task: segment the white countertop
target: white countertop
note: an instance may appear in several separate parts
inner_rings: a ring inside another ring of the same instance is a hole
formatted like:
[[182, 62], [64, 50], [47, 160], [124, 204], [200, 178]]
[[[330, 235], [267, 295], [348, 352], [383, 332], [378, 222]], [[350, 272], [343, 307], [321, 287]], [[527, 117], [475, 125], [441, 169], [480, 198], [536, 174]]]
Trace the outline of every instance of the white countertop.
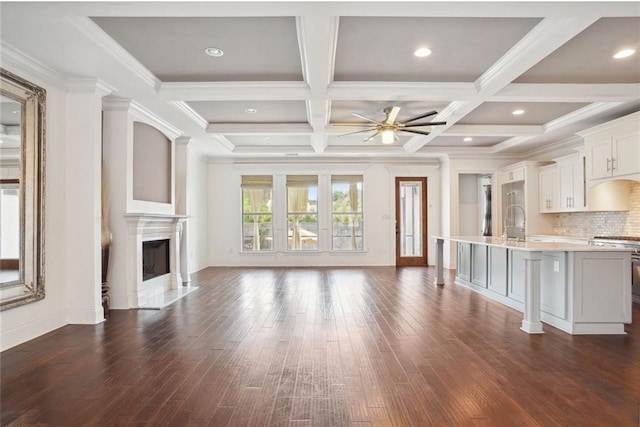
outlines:
[[544, 242], [532, 241], [518, 242], [514, 240], [505, 240], [501, 237], [464, 236], [431, 236], [435, 239], [439, 239], [474, 244], [483, 244], [489, 246], [502, 247], [514, 250], [529, 251], [529, 252], [540, 251], [557, 251], [580, 252], [633, 252], [633, 249], [608, 246], [598, 246], [561, 242]]

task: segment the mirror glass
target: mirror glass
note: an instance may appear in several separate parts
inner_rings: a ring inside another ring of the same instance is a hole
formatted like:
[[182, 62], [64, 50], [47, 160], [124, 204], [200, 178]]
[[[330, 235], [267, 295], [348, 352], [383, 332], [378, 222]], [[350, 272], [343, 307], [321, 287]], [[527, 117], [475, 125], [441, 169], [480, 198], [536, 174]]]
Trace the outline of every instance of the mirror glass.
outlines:
[[44, 298], [43, 255], [44, 158], [45, 90], [4, 70], [0, 68], [0, 311]]

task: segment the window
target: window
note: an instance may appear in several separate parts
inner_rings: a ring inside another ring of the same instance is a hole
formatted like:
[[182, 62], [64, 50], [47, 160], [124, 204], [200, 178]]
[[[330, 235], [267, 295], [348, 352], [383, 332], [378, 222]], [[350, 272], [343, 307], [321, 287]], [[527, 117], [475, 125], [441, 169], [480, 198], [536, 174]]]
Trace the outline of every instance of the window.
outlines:
[[362, 196], [363, 176], [332, 176], [332, 249], [335, 250], [363, 250], [363, 209]]
[[242, 215], [243, 219], [242, 228], [242, 245], [243, 251], [273, 251], [273, 227], [272, 204], [272, 193], [273, 181], [272, 176], [242, 176], [242, 200], [243, 204]]
[[318, 192], [318, 180], [317, 176], [305, 175], [292, 175], [287, 177], [287, 249], [291, 251], [318, 250], [318, 216], [317, 212]]

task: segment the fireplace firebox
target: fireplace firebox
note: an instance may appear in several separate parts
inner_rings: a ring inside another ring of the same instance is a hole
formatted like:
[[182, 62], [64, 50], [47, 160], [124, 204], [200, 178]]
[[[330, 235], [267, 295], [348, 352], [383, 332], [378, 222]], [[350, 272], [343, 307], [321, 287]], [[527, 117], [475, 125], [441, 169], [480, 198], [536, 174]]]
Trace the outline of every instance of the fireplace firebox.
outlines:
[[143, 281], [146, 281], [150, 279], [170, 273], [170, 239], [165, 239], [161, 240], [142, 241], [142, 271]]

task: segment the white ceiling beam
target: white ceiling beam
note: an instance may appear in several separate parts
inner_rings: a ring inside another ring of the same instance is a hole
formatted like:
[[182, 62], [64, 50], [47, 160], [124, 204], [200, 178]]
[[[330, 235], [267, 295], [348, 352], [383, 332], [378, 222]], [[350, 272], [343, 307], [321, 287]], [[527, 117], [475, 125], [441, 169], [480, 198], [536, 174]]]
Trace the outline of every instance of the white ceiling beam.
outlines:
[[621, 102], [610, 102], [606, 103], [594, 103], [585, 107], [565, 115], [559, 118], [544, 124], [545, 132], [550, 132], [591, 117], [599, 115], [622, 104]]
[[267, 100], [307, 100], [310, 96], [310, 88], [305, 82], [170, 82], [161, 84], [158, 92], [161, 97], [168, 101], [235, 101], [248, 100], [252, 101]]
[[513, 83], [508, 85], [496, 93], [491, 99], [492, 101], [507, 102], [596, 102], [630, 101], [640, 98], [640, 84], [636, 83], [620, 84], [533, 84]]
[[544, 127], [539, 125], [454, 125], [442, 132], [442, 136], [527, 136], [536, 136], [544, 133]]
[[[447, 119], [447, 124], [444, 130], [454, 125], [457, 121], [472, 111], [485, 101], [503, 89], [519, 76], [570, 40], [597, 20], [599, 16], [590, 15], [550, 18], [544, 19], [510, 49], [484, 73], [476, 80], [475, 84], [478, 90], [478, 99], [462, 102], [458, 102], [454, 110]], [[424, 138], [412, 138], [405, 146], [405, 150], [409, 152], [416, 152], [435, 137], [431, 135]], [[509, 140], [516, 143], [526, 137], [517, 137]]]
[[428, 99], [431, 101], [450, 101], [454, 99], [464, 100], [477, 98], [478, 93], [474, 83], [452, 83], [446, 82], [442, 83], [436, 82], [431, 83], [385, 82], [334, 82], [329, 86], [328, 93], [328, 97], [333, 100], [360, 100], [365, 99], [374, 101], [381, 100], [407, 100], [412, 101], [418, 99]]
[[289, 135], [309, 135], [314, 131], [307, 123], [256, 123], [252, 124], [240, 123], [220, 123], [216, 124], [209, 124], [205, 131], [210, 134], [257, 135], [280, 135], [284, 134]]
[[296, 146], [288, 145], [262, 145], [260, 146], [236, 146], [233, 152], [239, 154], [282, 154], [284, 155], [296, 153], [300, 153], [311, 154], [316, 152], [310, 145], [300, 145]]
[[329, 114], [328, 88], [333, 78], [334, 63], [338, 29], [338, 18], [324, 13], [315, 13], [297, 18], [298, 37], [302, 58], [302, 63], [305, 68], [303, 72], [310, 90], [310, 94], [307, 105], [308, 120], [314, 131], [312, 137], [312, 146], [318, 154], [322, 154], [327, 146], [327, 137], [324, 131], [328, 123]]

